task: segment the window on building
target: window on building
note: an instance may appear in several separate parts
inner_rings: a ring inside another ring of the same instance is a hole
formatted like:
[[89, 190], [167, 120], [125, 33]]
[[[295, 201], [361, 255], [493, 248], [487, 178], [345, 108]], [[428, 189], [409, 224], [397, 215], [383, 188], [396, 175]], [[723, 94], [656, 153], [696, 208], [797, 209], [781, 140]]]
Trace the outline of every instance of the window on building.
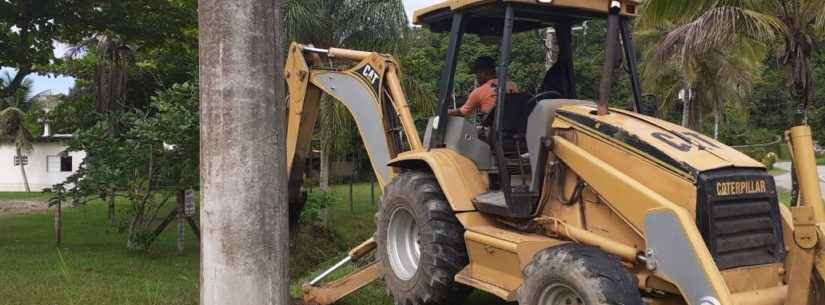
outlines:
[[14, 165], [16, 166], [20, 166], [21, 164], [25, 166], [28, 165], [28, 156], [22, 156], [22, 157], [14, 155]]
[[72, 157], [70, 156], [65, 156], [60, 158], [60, 171], [63, 172], [71, 172], [72, 170]]
[[72, 172], [72, 156], [47, 156], [47, 172]]

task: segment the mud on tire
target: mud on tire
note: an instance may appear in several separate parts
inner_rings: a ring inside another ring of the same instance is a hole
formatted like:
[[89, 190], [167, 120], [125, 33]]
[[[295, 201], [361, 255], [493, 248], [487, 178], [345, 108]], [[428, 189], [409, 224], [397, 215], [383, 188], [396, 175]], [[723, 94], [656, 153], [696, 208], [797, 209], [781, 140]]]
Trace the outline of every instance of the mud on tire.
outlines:
[[[464, 230], [462, 225], [458, 222], [437, 181], [431, 174], [420, 172], [406, 172], [397, 176], [385, 189], [380, 209], [376, 215], [377, 231], [377, 257], [386, 271], [384, 277], [388, 293], [393, 296], [396, 305], [419, 305], [460, 304], [471, 289], [454, 281], [454, 275], [469, 263], [463, 238]], [[394, 255], [389, 247], [394, 241], [387, 239], [400, 235], [397, 230], [388, 232], [391, 221], [396, 222], [409, 217], [414, 220], [417, 233], [418, 255], [417, 268], [398, 267], [397, 258], [395, 268], [388, 254]]]
[[643, 303], [635, 277], [620, 264], [617, 258], [609, 255], [597, 248], [575, 244], [566, 244], [549, 248], [537, 253], [531, 262], [523, 270], [525, 281], [519, 290], [518, 297], [520, 305], [556, 305], [560, 304], [577, 305], [642, 305]]

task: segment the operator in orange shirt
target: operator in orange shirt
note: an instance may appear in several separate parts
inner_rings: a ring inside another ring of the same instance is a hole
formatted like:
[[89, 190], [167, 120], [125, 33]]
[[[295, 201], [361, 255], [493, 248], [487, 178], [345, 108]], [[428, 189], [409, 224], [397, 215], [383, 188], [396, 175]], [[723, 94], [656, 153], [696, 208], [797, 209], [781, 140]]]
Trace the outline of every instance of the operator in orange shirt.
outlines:
[[[476, 59], [472, 67], [472, 71], [475, 75], [479, 86], [472, 91], [464, 105], [462, 107], [450, 110], [448, 115], [457, 116], [466, 116], [473, 113], [476, 108], [479, 108], [481, 112], [488, 113], [496, 106], [498, 81], [497, 77], [495, 61], [489, 56], [482, 56]], [[516, 93], [518, 90], [517, 86], [512, 82], [508, 82], [507, 93]]]

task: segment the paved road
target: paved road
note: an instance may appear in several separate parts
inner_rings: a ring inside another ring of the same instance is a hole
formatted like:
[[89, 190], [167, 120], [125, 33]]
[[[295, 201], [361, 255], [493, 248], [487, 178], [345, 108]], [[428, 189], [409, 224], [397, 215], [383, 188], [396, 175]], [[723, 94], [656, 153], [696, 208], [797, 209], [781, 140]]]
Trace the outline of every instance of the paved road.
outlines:
[[[775, 176], [775, 180], [777, 187], [789, 190], [791, 189], [791, 176], [790, 171], [792, 166], [790, 162], [777, 162], [774, 166], [788, 171], [788, 173], [781, 174]], [[825, 190], [825, 166], [819, 166], [817, 167], [820, 180], [820, 186], [824, 192]]]

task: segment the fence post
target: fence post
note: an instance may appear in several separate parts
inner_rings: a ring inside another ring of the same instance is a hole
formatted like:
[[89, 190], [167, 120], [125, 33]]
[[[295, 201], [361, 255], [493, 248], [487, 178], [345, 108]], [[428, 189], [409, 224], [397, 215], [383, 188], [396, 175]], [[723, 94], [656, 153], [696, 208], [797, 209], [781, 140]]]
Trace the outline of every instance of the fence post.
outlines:
[[62, 222], [61, 224], [62, 216], [62, 200], [63, 202], [62, 194], [59, 193], [58, 195], [55, 213], [54, 216], [54, 227], [56, 242], [56, 246], [59, 247], [61, 246], [62, 238]]
[[185, 205], [186, 195], [185, 190], [177, 190], [176, 198], [177, 206], [177, 216], [178, 220], [177, 229], [177, 255], [183, 255], [184, 249], [184, 231], [186, 218], [185, 211]]

